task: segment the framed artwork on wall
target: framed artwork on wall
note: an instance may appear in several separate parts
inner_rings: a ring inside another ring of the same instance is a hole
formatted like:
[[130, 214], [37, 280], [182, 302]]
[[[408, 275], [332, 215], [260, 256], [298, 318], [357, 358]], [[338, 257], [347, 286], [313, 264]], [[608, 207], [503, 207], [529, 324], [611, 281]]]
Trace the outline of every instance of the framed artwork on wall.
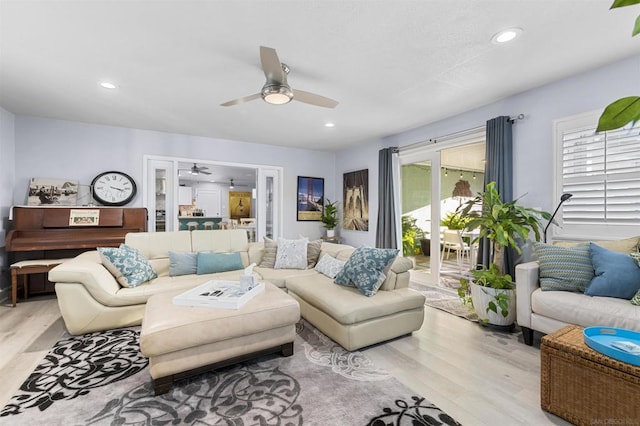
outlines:
[[318, 178], [302, 176], [298, 176], [297, 181], [297, 221], [320, 221], [323, 213], [324, 197], [324, 178]]
[[352, 172], [344, 173], [343, 178], [343, 229], [347, 230], [368, 231], [369, 227], [368, 185], [368, 169]]
[[252, 193], [250, 192], [230, 191], [229, 194], [229, 207], [228, 205], [230, 219], [251, 218], [251, 201]]
[[68, 206], [73, 206], [77, 205], [77, 197], [79, 182], [60, 179], [38, 178], [31, 178], [29, 187], [27, 204], [31, 206], [49, 205]]

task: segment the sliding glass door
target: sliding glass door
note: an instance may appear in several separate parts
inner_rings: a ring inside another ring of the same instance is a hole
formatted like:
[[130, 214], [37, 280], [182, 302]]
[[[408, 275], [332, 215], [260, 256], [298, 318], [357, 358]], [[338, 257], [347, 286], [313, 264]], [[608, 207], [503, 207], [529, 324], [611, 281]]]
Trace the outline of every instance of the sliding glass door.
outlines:
[[399, 158], [400, 162], [398, 183], [400, 181], [400, 201], [399, 206], [401, 221], [400, 245], [404, 256], [413, 259], [416, 273], [412, 275], [412, 280], [426, 284], [437, 285], [439, 278], [440, 260], [439, 256], [440, 248], [439, 204], [440, 194], [440, 157], [438, 152], [417, 152], [405, 151], [400, 154]]
[[[464, 230], [464, 226], [456, 216], [456, 211], [458, 207], [483, 190], [484, 170], [485, 130], [481, 129], [474, 133], [470, 133], [442, 144], [401, 149], [399, 156], [399, 165], [396, 180], [399, 184], [400, 201], [398, 211], [401, 221], [401, 228], [399, 246], [402, 247], [404, 256], [412, 259], [415, 265], [412, 280], [419, 283], [457, 288], [461, 276], [468, 276], [469, 270], [474, 268], [476, 251], [473, 242], [473, 236]], [[451, 240], [455, 237], [455, 243]]]

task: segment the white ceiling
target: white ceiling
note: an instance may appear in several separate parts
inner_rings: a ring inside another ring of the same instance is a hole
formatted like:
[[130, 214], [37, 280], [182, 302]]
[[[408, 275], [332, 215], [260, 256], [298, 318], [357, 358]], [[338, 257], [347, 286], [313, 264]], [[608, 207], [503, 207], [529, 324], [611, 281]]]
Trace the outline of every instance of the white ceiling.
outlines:
[[[640, 42], [630, 36], [638, 7], [608, 10], [613, 0], [439, 0], [333, 1], [329, 0], [259, 1], [59, 1], [0, 0], [0, 106], [14, 113], [244, 141], [318, 149], [337, 149], [393, 134], [450, 116], [573, 74], [640, 53]], [[334, 110], [294, 102], [280, 106], [269, 105], [260, 100], [225, 108], [220, 103], [259, 92], [264, 80], [259, 58], [259, 45], [276, 48], [281, 60], [290, 66], [289, 82], [293, 88], [321, 94], [341, 102]], [[521, 38], [501, 47], [490, 43], [491, 35], [510, 26], [524, 29]], [[120, 88], [110, 91], [97, 86], [100, 80], [114, 81]], [[328, 120], [336, 123], [334, 128], [323, 127]]]

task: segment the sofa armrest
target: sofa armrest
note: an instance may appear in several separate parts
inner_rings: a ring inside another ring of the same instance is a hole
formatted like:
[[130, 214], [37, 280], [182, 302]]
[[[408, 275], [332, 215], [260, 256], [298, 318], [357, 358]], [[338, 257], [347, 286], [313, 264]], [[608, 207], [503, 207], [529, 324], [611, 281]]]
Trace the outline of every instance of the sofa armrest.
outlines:
[[121, 287], [113, 276], [102, 264], [84, 256], [72, 259], [57, 266], [50, 271], [48, 275], [49, 280], [57, 284], [72, 283], [77, 283], [82, 284], [93, 297], [99, 302], [105, 305], [110, 305], [114, 297]]
[[536, 261], [518, 264], [515, 271], [516, 283], [517, 323], [523, 327], [531, 328], [531, 312], [532, 314], [531, 297], [532, 293], [539, 287], [539, 263]]
[[388, 268], [387, 276], [381, 287], [381, 290], [386, 290], [390, 291], [396, 289], [409, 287], [410, 275], [409, 271], [414, 267], [412, 261], [406, 258], [397, 256]]

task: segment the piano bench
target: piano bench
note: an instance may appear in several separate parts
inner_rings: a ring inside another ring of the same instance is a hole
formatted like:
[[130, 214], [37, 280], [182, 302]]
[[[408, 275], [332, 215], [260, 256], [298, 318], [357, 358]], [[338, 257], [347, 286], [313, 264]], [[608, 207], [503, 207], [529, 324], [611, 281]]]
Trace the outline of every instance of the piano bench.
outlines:
[[27, 299], [28, 291], [28, 275], [39, 273], [47, 273], [56, 266], [70, 259], [64, 259], [38, 259], [18, 261], [10, 265], [12, 284], [12, 304], [15, 308], [17, 299], [18, 276], [22, 276], [22, 284], [24, 292], [24, 299]]

